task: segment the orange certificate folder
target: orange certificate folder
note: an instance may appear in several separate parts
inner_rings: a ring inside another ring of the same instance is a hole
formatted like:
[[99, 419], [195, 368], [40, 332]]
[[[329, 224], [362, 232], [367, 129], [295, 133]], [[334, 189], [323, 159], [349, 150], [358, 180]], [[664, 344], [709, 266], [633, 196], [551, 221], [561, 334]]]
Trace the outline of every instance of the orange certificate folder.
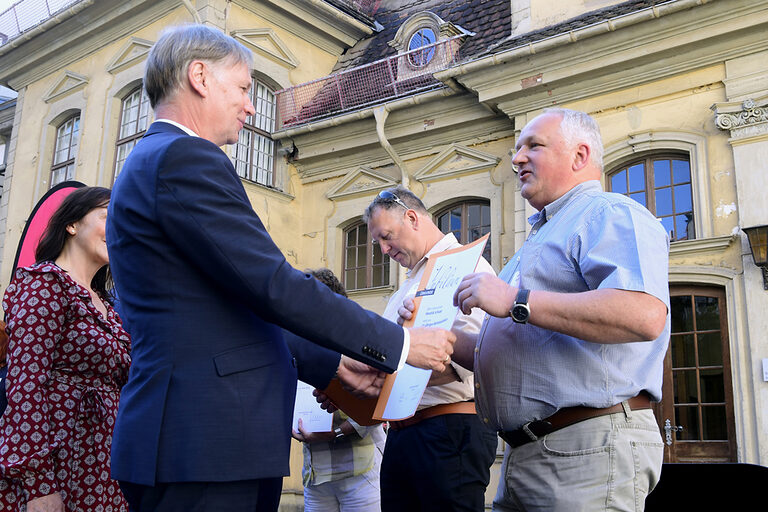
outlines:
[[[420, 326], [425, 327], [435, 326], [450, 329], [458, 309], [452, 305], [453, 294], [464, 276], [475, 270], [489, 236], [487, 234], [478, 240], [461, 247], [430, 255], [423, 275], [414, 298], [415, 310], [411, 320], [405, 322], [404, 327]], [[406, 419], [414, 414], [427, 384], [430, 372], [406, 365], [401, 371], [388, 375], [378, 398], [361, 400], [345, 390], [337, 379], [333, 379], [324, 392], [340, 409], [361, 425], [371, 425], [382, 421]], [[424, 307], [424, 300], [427, 308], [420, 313], [420, 309]]]

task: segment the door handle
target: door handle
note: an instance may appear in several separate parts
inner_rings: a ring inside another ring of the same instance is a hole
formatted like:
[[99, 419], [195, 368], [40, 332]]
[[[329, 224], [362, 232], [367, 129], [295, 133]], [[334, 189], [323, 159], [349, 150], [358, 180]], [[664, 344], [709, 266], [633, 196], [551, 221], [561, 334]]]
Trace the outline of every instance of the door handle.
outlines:
[[672, 432], [680, 432], [684, 430], [682, 426], [672, 426], [670, 420], [666, 418], [664, 427], [666, 442], [667, 445], [672, 445]]

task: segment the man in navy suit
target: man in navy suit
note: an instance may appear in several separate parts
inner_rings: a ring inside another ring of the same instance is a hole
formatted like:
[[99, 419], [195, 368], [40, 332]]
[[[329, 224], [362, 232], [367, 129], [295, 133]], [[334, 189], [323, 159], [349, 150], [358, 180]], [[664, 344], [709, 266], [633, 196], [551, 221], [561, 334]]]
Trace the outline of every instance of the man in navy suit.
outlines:
[[[392, 372], [406, 362], [420, 367], [443, 370], [452, 353], [453, 335], [443, 330], [415, 329], [408, 331], [335, 294], [312, 277], [290, 267], [253, 210], [229, 158], [218, 146], [235, 143], [247, 116], [255, 113], [249, 98], [251, 79], [249, 50], [219, 31], [202, 25], [188, 25], [165, 32], [148, 56], [144, 85], [157, 118], [127, 159], [113, 191], [107, 222], [107, 244], [124, 320], [133, 340], [133, 366], [122, 396], [112, 446], [112, 475], [119, 480], [133, 511], [234, 511], [277, 510], [282, 476], [287, 475], [293, 401], [297, 376], [321, 388], [335, 375], [360, 392], [375, 392], [384, 372]], [[339, 356], [339, 352], [377, 369]], [[298, 337], [311, 339], [324, 350]]]

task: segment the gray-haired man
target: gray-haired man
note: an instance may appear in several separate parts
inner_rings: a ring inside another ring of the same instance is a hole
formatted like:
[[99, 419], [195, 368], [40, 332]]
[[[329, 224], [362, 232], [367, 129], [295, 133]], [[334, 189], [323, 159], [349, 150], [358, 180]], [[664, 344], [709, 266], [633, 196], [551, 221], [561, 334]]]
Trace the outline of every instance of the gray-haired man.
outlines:
[[[248, 511], [277, 509], [283, 475], [287, 475], [291, 419], [297, 374], [317, 387], [325, 387], [333, 375], [362, 392], [374, 391], [382, 378], [378, 370], [390, 373], [405, 362], [442, 371], [452, 351], [453, 334], [437, 330], [407, 330], [364, 310], [288, 264], [254, 212], [228, 156], [218, 146], [235, 143], [247, 116], [255, 113], [248, 94], [251, 86], [250, 51], [216, 29], [198, 25], [173, 28], [159, 39], [148, 56], [144, 84], [157, 119], [130, 154], [114, 187], [107, 220], [108, 250], [125, 322], [133, 340], [131, 375], [122, 392], [112, 451], [112, 475], [119, 480], [133, 511]], [[338, 355], [338, 351], [372, 366], [375, 370]], [[304, 341], [280, 328], [313, 341]]]
[[477, 343], [457, 348], [456, 360], [474, 359], [478, 411], [484, 421], [495, 428], [508, 444], [494, 509], [503, 511], [532, 510], [551, 511], [642, 510], [645, 498], [659, 478], [664, 446], [649, 402], [661, 399], [663, 361], [669, 340], [668, 239], [660, 223], [644, 207], [629, 198], [601, 191], [602, 145], [596, 122], [584, 113], [555, 108], [532, 120], [521, 132], [514, 159], [524, 198], [540, 212], [528, 219], [532, 226], [528, 239], [496, 278], [483, 273], [467, 276], [456, 291], [455, 302], [466, 312], [477, 306], [491, 315], [481, 330]]

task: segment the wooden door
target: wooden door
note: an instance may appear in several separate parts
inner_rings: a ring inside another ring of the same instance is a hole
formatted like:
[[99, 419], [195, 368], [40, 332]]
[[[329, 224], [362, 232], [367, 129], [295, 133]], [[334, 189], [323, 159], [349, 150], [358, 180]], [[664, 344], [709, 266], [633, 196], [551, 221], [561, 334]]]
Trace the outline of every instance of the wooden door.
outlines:
[[663, 401], [655, 407], [665, 445], [665, 462], [736, 462], [736, 449], [730, 357], [725, 294], [723, 288], [691, 286], [671, 286], [671, 337], [664, 368]]

